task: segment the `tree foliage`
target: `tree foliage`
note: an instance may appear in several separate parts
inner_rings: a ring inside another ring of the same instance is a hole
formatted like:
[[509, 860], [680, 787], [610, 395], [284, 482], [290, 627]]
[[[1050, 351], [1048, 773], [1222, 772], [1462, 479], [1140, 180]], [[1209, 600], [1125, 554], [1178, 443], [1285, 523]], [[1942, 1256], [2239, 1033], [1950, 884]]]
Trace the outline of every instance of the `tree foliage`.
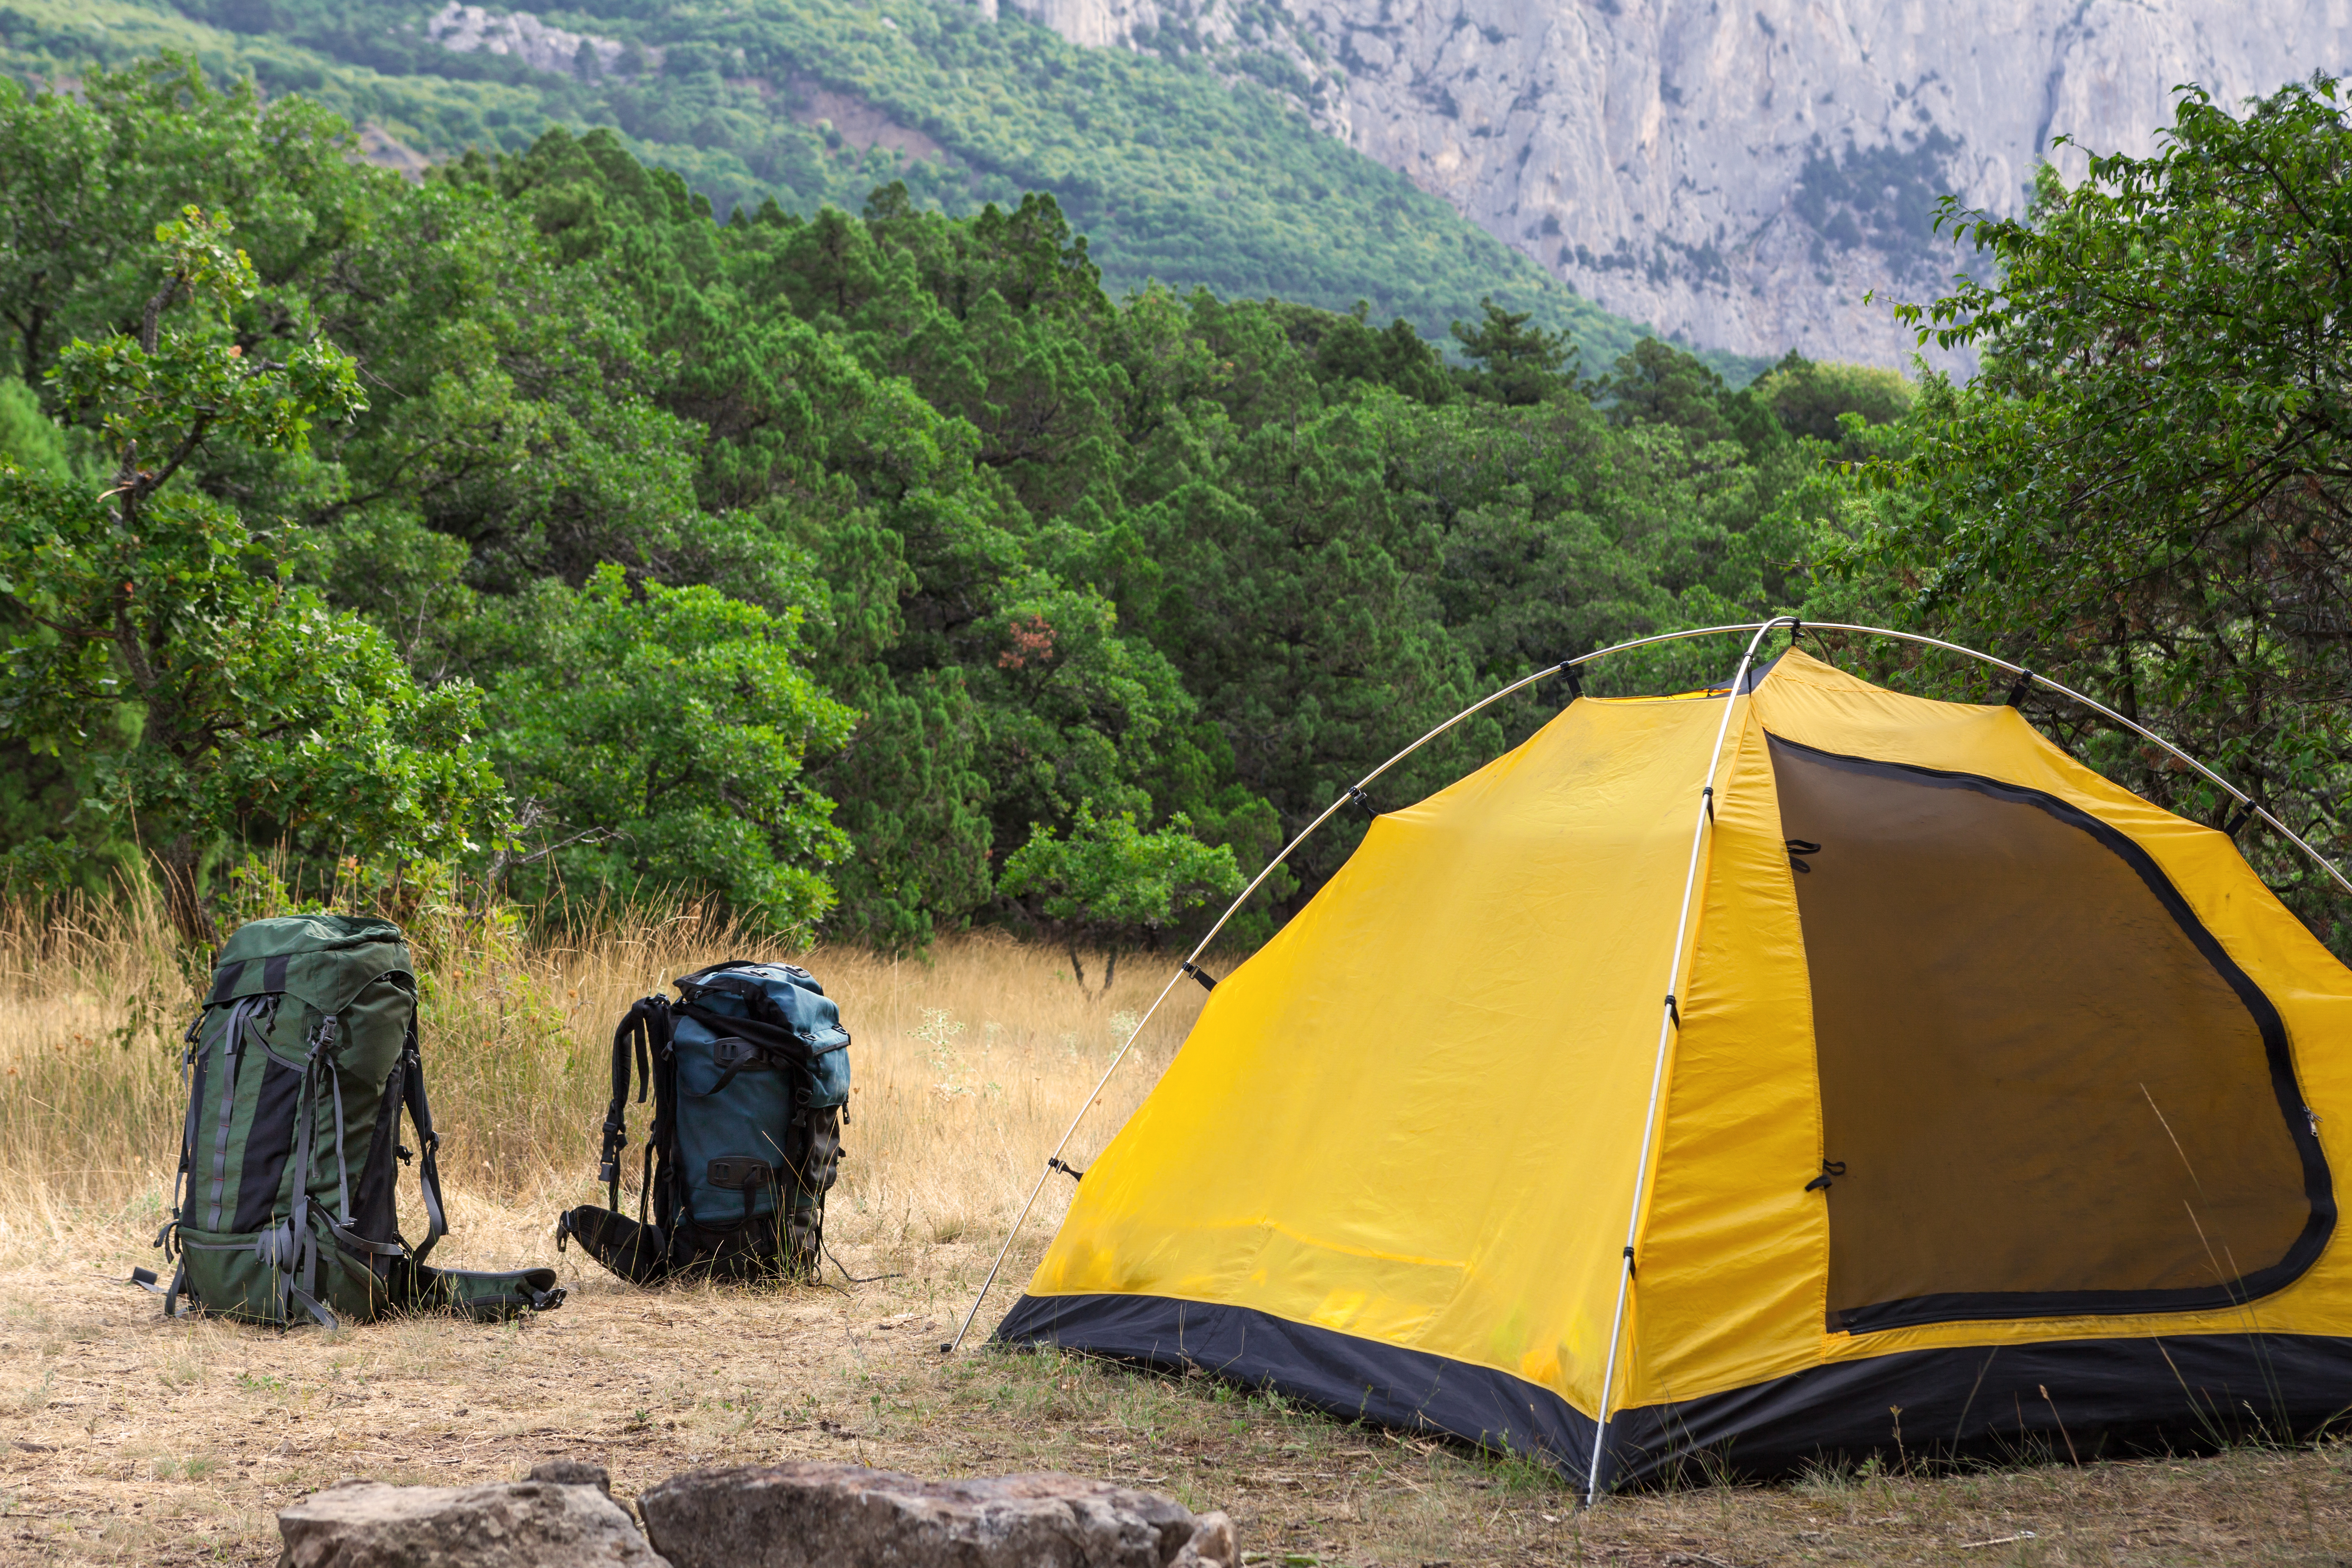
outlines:
[[[1864, 485], [1838, 486], [1820, 505], [1853, 539], [1837, 552], [1850, 597], [2021, 660], [2169, 736], [2229, 775], [2339, 862], [2346, 852], [2347, 692], [2352, 683], [2352, 133], [2332, 81], [2316, 78], [2231, 113], [2192, 88], [2152, 157], [2094, 156], [2086, 180], [2070, 189], [2045, 168], [2028, 216], [2003, 221], [1946, 204], [1945, 224], [1986, 254], [1988, 278], [1907, 312], [1926, 340], [1982, 348], [1983, 373], [1967, 386], [1931, 378], [1908, 420], [1872, 452]], [[2131, 733], [2062, 701], [2034, 710], [2099, 768], [2156, 800], [2220, 826], [2236, 821], [2233, 803]], [[2309, 920], [2345, 941], [2344, 907], [2307, 861], [2256, 827], [2244, 832], [2250, 853]]]
[[[285, 836], [338, 853], [442, 858], [470, 849], [491, 785], [468, 734], [477, 720], [475, 692], [460, 684], [422, 693], [383, 634], [356, 616], [331, 612], [312, 590], [289, 584], [289, 559], [303, 542], [247, 523], [220, 501], [168, 486], [215, 437], [298, 458], [307, 452], [311, 416], [343, 416], [360, 406], [354, 363], [302, 321], [285, 337], [282, 353], [249, 353], [233, 317], [259, 292], [250, 260], [230, 244], [227, 220], [193, 206], [154, 232], [162, 283], [142, 305], [136, 331], [68, 342], [50, 377], [59, 400], [91, 424], [116, 462], [102, 495], [67, 474], [0, 466], [0, 595], [6, 596], [0, 733], [35, 757], [73, 757], [84, 788], [59, 827], [87, 815], [108, 818], [152, 845], [178, 923], [193, 937], [208, 930], [197, 892], [199, 865], [222, 835]], [[37, 853], [57, 842], [42, 834], [26, 845]]]
[[[347, 127], [298, 96], [268, 100], [167, 59], [89, 78], [80, 99], [0, 91], [0, 137], [36, 154], [0, 166], [0, 210], [37, 215], [71, 171], [137, 198], [84, 210], [70, 256], [32, 224], [0, 248], [0, 303], [39, 323], [34, 374], [0, 413], [42, 526], [133, 510], [213, 519], [222, 558], [276, 564], [217, 584], [221, 636], [276, 635], [261, 600], [307, 607], [410, 685], [368, 689], [391, 736], [441, 734], [436, 764], [474, 782], [465, 798], [409, 791], [448, 833], [427, 845], [420, 825], [343, 848], [292, 804], [206, 807], [217, 847], [280, 847], [322, 873], [335, 854], [449, 855], [524, 900], [698, 896], [766, 924], [909, 947], [971, 921], [1041, 924], [1117, 946], [1205, 915], [1197, 900], [1155, 901], [1153, 855], [1253, 874], [1356, 778], [1500, 684], [1607, 640], [1776, 607], [1802, 591], [1778, 500], [1821, 454], [1687, 353], [1646, 343], [1599, 384], [1571, 376], [1570, 346], [1496, 294], [1457, 376], [1405, 320], [1154, 287], [1112, 300], [1088, 239], [1042, 194], [954, 218], [886, 184], [858, 213], [740, 207], [722, 221], [677, 173], [646, 166], [613, 132], [550, 132], [516, 156], [467, 155], [414, 184], [354, 162]], [[251, 290], [184, 353], [211, 413], [193, 444], [139, 390], [173, 339], [133, 355], [144, 290], [110, 258], [153, 255], [153, 211], [236, 211]], [[24, 846], [73, 833], [127, 854], [132, 827], [75, 813], [114, 744], [96, 726], [0, 769], [0, 837]], [[1434, 790], [1545, 721], [1564, 693], [1540, 687], [1455, 727], [1383, 777], [1384, 805]], [[1339, 818], [1289, 860], [1233, 931], [1260, 937], [1345, 860], [1362, 827]], [[1053, 881], [1044, 861], [1080, 847], [1141, 879], [1132, 889]], [[160, 488], [97, 503], [132, 441]], [[1696, 649], [1623, 679], [1703, 678]]]
[[1098, 820], [1089, 803], [1081, 803], [1067, 838], [1040, 825], [1027, 843], [1008, 857], [1001, 886], [1007, 897], [1025, 900], [1061, 931], [1072, 962], [1074, 977], [1085, 984], [1081, 942], [1107, 952], [1101, 989], [1107, 993], [1114, 981], [1118, 953], [1139, 942], [1150, 942], [1186, 910], [1213, 900], [1231, 899], [1244, 882], [1228, 847], [1211, 848], [1192, 837], [1190, 822], [1180, 813], [1159, 832], [1142, 832], [1129, 811]]

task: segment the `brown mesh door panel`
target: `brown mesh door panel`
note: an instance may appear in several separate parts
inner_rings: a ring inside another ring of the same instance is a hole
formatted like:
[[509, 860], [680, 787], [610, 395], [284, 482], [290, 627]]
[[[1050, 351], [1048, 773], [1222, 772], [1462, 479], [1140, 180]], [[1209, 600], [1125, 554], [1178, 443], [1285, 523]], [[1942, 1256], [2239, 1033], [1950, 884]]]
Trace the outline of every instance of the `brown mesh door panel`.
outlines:
[[1827, 1160], [1844, 1168], [1830, 1177], [1829, 1325], [1856, 1331], [1927, 1321], [2218, 1307], [2282, 1288], [2315, 1260], [2334, 1222], [2330, 1182], [2302, 1103], [2278, 1013], [2204, 930], [2147, 854], [2114, 829], [2054, 797], [1980, 778], [1834, 756], [1773, 738], [1770, 746], [1810, 971]]

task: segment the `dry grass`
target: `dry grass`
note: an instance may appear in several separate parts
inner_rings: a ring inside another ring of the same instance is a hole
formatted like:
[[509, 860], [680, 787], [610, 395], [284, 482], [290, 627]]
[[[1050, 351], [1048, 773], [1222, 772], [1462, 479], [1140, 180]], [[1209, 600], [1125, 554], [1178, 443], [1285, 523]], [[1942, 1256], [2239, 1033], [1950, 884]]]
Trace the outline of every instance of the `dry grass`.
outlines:
[[[1128, 962], [1109, 994], [1074, 984], [1065, 956], [995, 935], [951, 939], [923, 958], [888, 959], [856, 948], [786, 952], [689, 913], [656, 924], [547, 942], [483, 936], [457, 917], [411, 925], [423, 973], [421, 1042], [451, 1198], [548, 1212], [596, 1198], [593, 1141], [610, 1094], [610, 1029], [633, 999], [719, 958], [743, 957], [802, 962], [824, 979], [853, 1032], [856, 1086], [845, 1142], [850, 1152], [829, 1224], [842, 1240], [904, 1250], [1009, 1225], [1043, 1158], [1172, 972], [1172, 963]], [[25, 1179], [0, 1185], [0, 1237], [110, 1215], [152, 1230], [164, 1214], [184, 1094], [178, 1074], [179, 1037], [206, 979], [185, 972], [153, 907], [139, 901], [68, 911], [42, 925], [0, 917], [0, 1164]], [[1202, 993], [1188, 983], [1172, 991], [1072, 1149], [1082, 1163], [1140, 1099], [1196, 1016]], [[633, 1108], [633, 1139], [642, 1135], [646, 1108]], [[465, 1237], [445, 1245], [476, 1252]], [[1050, 1232], [1059, 1209], [1039, 1215]]]
[[[2244, 1449], [2215, 1458], [2075, 1468], [2045, 1462], [1933, 1479], [1868, 1470], [1773, 1488], [1712, 1488], [1619, 1500], [1581, 1517], [1560, 1485], [1524, 1464], [1349, 1426], [1204, 1380], [1147, 1376], [1055, 1356], [938, 1353], [1060, 1127], [1090, 1090], [1119, 1029], [1168, 978], [1167, 965], [1132, 964], [1108, 999], [1080, 994], [1055, 954], [992, 940], [947, 943], [926, 963], [831, 950], [803, 956], [841, 1000], [858, 1041], [850, 1155], [827, 1226], [841, 1262], [869, 1283], [782, 1290], [632, 1290], [548, 1241], [555, 1210], [593, 1196], [591, 1132], [603, 1113], [610, 1024], [631, 998], [738, 944], [692, 920], [562, 945], [467, 940], [456, 925], [413, 920], [429, 971], [425, 1056], [447, 1143], [454, 1232], [436, 1261], [492, 1267], [557, 1260], [572, 1299], [556, 1314], [493, 1329], [434, 1319], [289, 1333], [157, 1317], [153, 1299], [121, 1283], [158, 1224], [180, 1106], [170, 1044], [191, 994], [152, 916], [132, 906], [36, 928], [0, 924], [0, 1562], [271, 1563], [276, 1506], [346, 1474], [445, 1482], [511, 1477], [553, 1454], [604, 1462], [625, 1494], [689, 1466], [824, 1455], [937, 1475], [1056, 1468], [1150, 1486], [1234, 1513], [1248, 1552], [1336, 1565], [1579, 1561], [1654, 1568], [1814, 1563], [2352, 1564], [2352, 1486], [2338, 1449]], [[1082, 1164], [1148, 1086], [1196, 1010], [1201, 993], [1185, 984], [1073, 1149]], [[1057, 1181], [1008, 1271], [1018, 1285], [1067, 1201]]]

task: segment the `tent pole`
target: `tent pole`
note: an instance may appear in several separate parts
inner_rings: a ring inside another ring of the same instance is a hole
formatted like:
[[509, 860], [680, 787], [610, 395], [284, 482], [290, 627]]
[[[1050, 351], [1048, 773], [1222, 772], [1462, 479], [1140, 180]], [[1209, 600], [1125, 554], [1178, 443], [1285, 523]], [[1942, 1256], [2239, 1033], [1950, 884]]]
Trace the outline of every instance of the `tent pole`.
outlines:
[[1088, 1110], [1097, 1103], [1109, 1080], [1156, 1012], [1185, 974], [1194, 973], [1201, 958], [1223, 929], [1255, 892], [1308, 837], [1366, 787], [1414, 752], [1478, 711], [1581, 660], [1574, 660], [1539, 671], [1507, 685], [1444, 721], [1389, 759], [1337, 798], [1292, 839], [1234, 899], [1190, 953], [1130, 1032], [1052, 1151], [955, 1337], [940, 1346], [941, 1352], [953, 1352], [967, 1336], [1013, 1244], [1058, 1162]]
[[1222, 930], [1281, 864], [1329, 818], [1364, 789], [1424, 745], [1490, 705], [1537, 682], [1607, 656], [1642, 647], [1730, 632], [1760, 632], [1775, 623], [1742, 623], [1660, 634], [1623, 642], [1575, 658], [1504, 686], [1433, 729], [1371, 771], [1303, 828], [1237, 896], [1203, 936], [1122, 1044], [1095, 1088], [1052, 1151], [955, 1337], [940, 1346], [943, 1354], [960, 1348], [1055, 1167], [1087, 1111], [1093, 1108], [1137, 1038], [1183, 974], [1192, 971]]
[[1733, 710], [1741, 697], [1757, 648], [1774, 626], [1798, 624], [1794, 616], [1780, 616], [1756, 627], [1724, 699], [1726, 702], [1695, 817], [1692, 841], [1673, 947], [1644, 1121], [1604, 1367], [1595, 1416], [1595, 1430], [1583, 1503], [1588, 1509], [1595, 1499], [1606, 1440], [1611, 1398], [1622, 1333], [1622, 1325], [1634, 1267], [1636, 1244], [1668, 1050], [1680, 1022], [1675, 992], [1681, 983], [1684, 946], [1690, 932], [1692, 903], [1702, 854], [1714, 816], [1714, 789]]
[[1873, 626], [1825, 622], [1808, 622], [1813, 628], [1889, 637], [1962, 654], [2013, 675], [2024, 677], [2087, 708], [2159, 747], [2214, 784], [2303, 852], [2344, 891], [2352, 894], [2352, 881], [2337, 867], [2253, 799], [2174, 743], [2147, 727], [2088, 696], [2016, 664], [1976, 649], [1927, 636]]

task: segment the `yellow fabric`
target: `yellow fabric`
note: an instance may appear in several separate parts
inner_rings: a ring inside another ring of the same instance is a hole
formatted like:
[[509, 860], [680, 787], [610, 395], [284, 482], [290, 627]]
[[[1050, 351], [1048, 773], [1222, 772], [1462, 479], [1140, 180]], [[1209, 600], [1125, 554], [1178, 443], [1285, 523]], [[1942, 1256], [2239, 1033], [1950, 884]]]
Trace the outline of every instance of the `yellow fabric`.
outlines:
[[[2148, 851], [2212, 935], [2276, 1006], [2286, 1026], [2298, 1083], [2319, 1121], [2320, 1141], [2342, 1205], [2352, 1192], [2352, 974], [2268, 891], [2225, 836], [2163, 811], [2075, 763], [2011, 709], [1941, 704], [1884, 690], [1798, 653], [1783, 658], [1755, 694], [1756, 721], [1786, 739], [1844, 754], [1979, 774], [2047, 792], [2116, 826]], [[2256, 1330], [2315, 1334], [2352, 1334], [2352, 1269], [2342, 1221], [2317, 1264], [2288, 1287], [2231, 1311], [2035, 1319], [1997, 1323], [1948, 1323], [1855, 1335], [1829, 1335], [1815, 1328], [1817, 1360], [1858, 1359], [1917, 1348]]]
[[1650, 1404], [1766, 1380], [1819, 1359], [1828, 1257], [1827, 1213], [1820, 1194], [1803, 1191], [1823, 1160], [1808, 982], [1788, 858], [1762, 731], [1751, 720], [1743, 726], [1718, 801], [1705, 904], [1662, 1126], [1654, 1190], [1643, 1229], [1625, 1371], [1611, 1405]]
[[1507, 756], [1415, 806], [1379, 819], [1344, 869], [1272, 942], [1220, 984], [1162, 1082], [1094, 1164], [1030, 1289], [1037, 1295], [1124, 1291], [1229, 1304], [1507, 1371], [1593, 1407], [1614, 1296], [1672, 942], [1703, 776], [1722, 713], [1718, 703], [1586, 701]]
[[[1231, 1305], [1516, 1374], [1595, 1412], [1696, 809], [1726, 699], [1579, 702], [1516, 752], [1415, 806], [1381, 818], [1349, 863], [1274, 941], [1220, 984], [1164, 1079], [1097, 1162], [1029, 1288], [1034, 1296], [1126, 1292]], [[1765, 733], [1837, 753], [1970, 773], [2048, 792], [2112, 824], [2145, 846], [2229, 952], [2282, 1012], [2332, 1171], [2352, 1172], [2352, 976], [2273, 899], [2222, 836], [2169, 816], [2076, 765], [2011, 710], [1931, 703], [1887, 692], [1792, 652], [1733, 711], [1700, 878], [1623, 1345], [1611, 1410], [1720, 1393], [1834, 1360], [1933, 1346], [2247, 1329], [2352, 1334], [2352, 1270], [2340, 1240], [2295, 1284], [2240, 1311], [1949, 1324], [1854, 1335], [1826, 1332], [1827, 1210], [1803, 1185], [1823, 1159], [1808, 973]]]

